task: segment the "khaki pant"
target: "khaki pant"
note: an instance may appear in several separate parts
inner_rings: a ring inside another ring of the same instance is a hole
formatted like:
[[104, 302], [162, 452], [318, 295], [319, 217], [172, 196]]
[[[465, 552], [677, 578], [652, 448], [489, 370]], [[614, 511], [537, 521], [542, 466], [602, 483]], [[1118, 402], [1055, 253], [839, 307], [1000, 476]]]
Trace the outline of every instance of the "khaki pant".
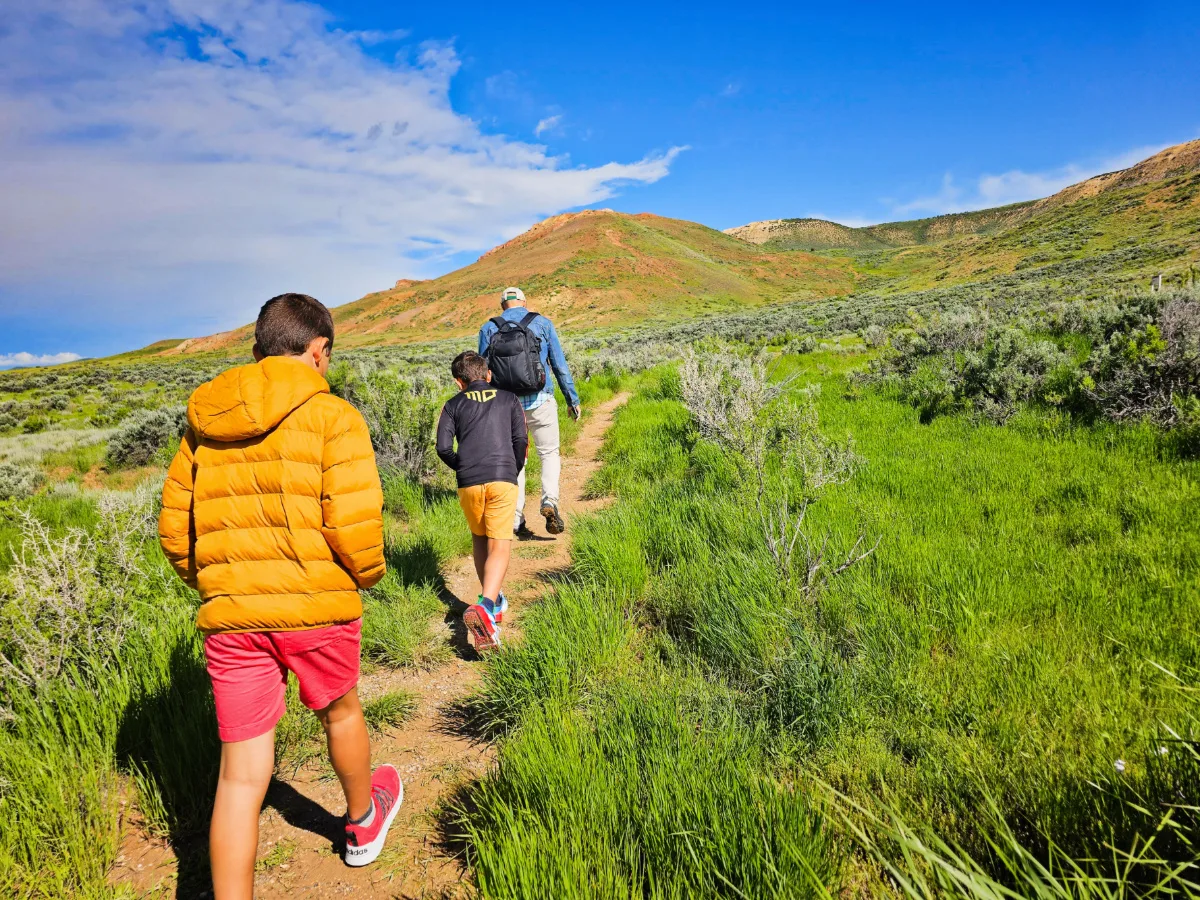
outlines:
[[[559, 500], [559, 484], [561, 467], [559, 426], [556, 399], [552, 394], [535, 409], [525, 411], [531, 442], [541, 461], [541, 504], [552, 503], [557, 507]], [[518, 477], [517, 506], [514, 522], [514, 530], [524, 521], [524, 506], [526, 482], [526, 471], [523, 467]]]

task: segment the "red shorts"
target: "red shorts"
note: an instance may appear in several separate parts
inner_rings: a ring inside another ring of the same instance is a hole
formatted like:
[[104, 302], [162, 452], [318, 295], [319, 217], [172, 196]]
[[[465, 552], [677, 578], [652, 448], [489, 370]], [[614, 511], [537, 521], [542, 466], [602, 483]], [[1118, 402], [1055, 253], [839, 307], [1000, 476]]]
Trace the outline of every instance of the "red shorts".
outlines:
[[221, 633], [206, 636], [204, 644], [208, 670], [213, 689], [220, 740], [224, 742], [243, 741], [269, 732], [284, 714], [287, 671], [293, 671], [297, 677], [301, 702], [310, 709], [321, 710], [357, 686], [360, 668], [361, 619], [348, 623], [301, 631], [275, 632]]

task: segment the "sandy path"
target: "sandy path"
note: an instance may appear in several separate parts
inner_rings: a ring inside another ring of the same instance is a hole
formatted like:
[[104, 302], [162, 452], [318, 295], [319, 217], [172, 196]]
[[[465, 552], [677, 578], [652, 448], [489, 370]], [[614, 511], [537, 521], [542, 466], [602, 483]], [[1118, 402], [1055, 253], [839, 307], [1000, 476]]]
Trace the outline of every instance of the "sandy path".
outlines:
[[[463, 732], [450, 713], [454, 703], [475, 689], [481, 676], [478, 659], [466, 643], [460, 619], [453, 615], [447, 625], [458, 654], [448, 663], [432, 671], [379, 670], [363, 678], [359, 688], [365, 699], [390, 690], [407, 690], [420, 698], [416, 717], [373, 742], [373, 761], [395, 763], [405, 784], [405, 798], [383, 855], [375, 865], [358, 870], [347, 868], [332, 849], [341, 829], [342, 795], [333, 773], [307, 769], [273, 787], [260, 821], [259, 871], [256, 881], [257, 898], [454, 898], [473, 896], [463, 861], [441, 843], [435, 819], [440, 805], [454, 788], [485, 773], [493, 757], [494, 747]], [[623, 394], [606, 402], [587, 418], [571, 455], [563, 459], [560, 506], [569, 526], [567, 533], [557, 538], [546, 536], [535, 496], [527, 499], [526, 516], [539, 539], [516, 544], [506, 584], [511, 607], [505, 622], [505, 637], [519, 640], [521, 608], [553, 588], [553, 577], [570, 565], [571, 519], [604, 503], [583, 498], [586, 482], [598, 466], [597, 455], [615, 409], [627, 398]], [[131, 884], [140, 895], [200, 898], [207, 896], [207, 857], [201, 840], [195, 848], [183, 848], [178, 856], [164, 843], [132, 830], [125, 838], [112, 880]], [[478, 584], [470, 558], [463, 558], [446, 566], [447, 602], [459, 613], [478, 594]]]

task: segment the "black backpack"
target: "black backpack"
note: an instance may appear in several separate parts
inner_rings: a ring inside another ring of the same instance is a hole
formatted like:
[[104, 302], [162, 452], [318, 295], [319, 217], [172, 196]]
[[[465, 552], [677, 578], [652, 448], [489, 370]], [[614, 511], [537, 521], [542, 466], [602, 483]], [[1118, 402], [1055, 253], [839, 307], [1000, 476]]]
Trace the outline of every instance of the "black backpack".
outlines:
[[493, 336], [485, 355], [492, 373], [492, 384], [505, 390], [521, 395], [533, 394], [541, 391], [546, 383], [546, 373], [541, 361], [541, 339], [528, 328], [538, 314], [530, 311], [518, 322], [513, 322], [499, 316], [489, 320], [499, 329]]

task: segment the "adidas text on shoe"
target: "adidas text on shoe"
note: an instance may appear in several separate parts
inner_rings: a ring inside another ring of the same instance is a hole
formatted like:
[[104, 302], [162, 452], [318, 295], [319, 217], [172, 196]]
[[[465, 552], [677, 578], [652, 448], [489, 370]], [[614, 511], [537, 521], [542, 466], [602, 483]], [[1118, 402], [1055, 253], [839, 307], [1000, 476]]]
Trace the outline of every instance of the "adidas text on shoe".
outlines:
[[374, 806], [374, 816], [368, 825], [357, 825], [348, 821], [345, 828], [346, 844], [344, 859], [347, 866], [358, 867], [368, 865], [376, 860], [383, 848], [388, 831], [403, 801], [403, 786], [397, 771], [393, 765], [382, 765], [375, 770], [372, 776], [371, 789], [372, 802]]
[[547, 532], [554, 535], [561, 534], [565, 531], [565, 524], [556, 505], [552, 503], [548, 502], [543, 504], [540, 510], [541, 514], [545, 517]]

